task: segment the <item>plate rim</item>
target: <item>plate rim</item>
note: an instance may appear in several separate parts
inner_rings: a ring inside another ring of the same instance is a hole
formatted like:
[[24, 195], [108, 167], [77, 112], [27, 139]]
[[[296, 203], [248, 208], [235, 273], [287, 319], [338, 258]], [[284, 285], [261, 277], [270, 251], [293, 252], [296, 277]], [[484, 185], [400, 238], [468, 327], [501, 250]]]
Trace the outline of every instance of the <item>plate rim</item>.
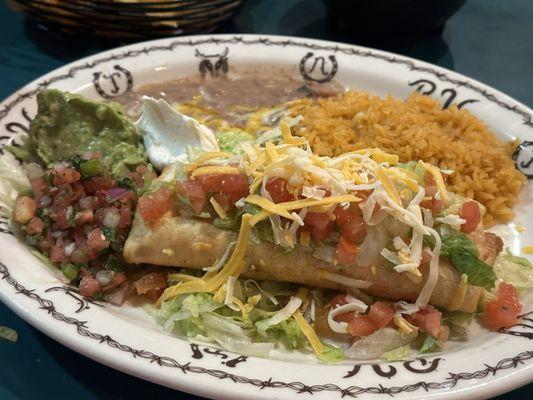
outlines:
[[[461, 86], [474, 84], [478, 85], [486, 98], [497, 105], [522, 116], [524, 124], [533, 127], [532, 117], [533, 111], [522, 103], [492, 87], [454, 71], [426, 62], [397, 54], [356, 45], [308, 38], [302, 38], [278, 35], [262, 35], [258, 34], [248, 35], [221, 34], [219, 35], [206, 35], [175, 37], [140, 42], [107, 50], [72, 62], [47, 73], [20, 88], [1, 102], [0, 121], [9, 115], [10, 110], [20, 102], [32, 97], [39, 90], [50, 85], [59, 80], [53, 78], [75, 78], [76, 70], [90, 69], [99, 64], [112, 60], [132, 57], [127, 50], [143, 53], [149, 46], [164, 43], [170, 46], [174, 43], [190, 45], [204, 43], [220, 44], [220, 40], [254, 40], [259, 44], [274, 40], [286, 40], [285, 46], [295, 44], [301, 47], [314, 48], [321, 50], [320, 45], [324, 43], [328, 50], [340, 51], [345, 49], [381, 56], [377, 58], [388, 57], [385, 61], [404, 64], [412, 69], [430, 73], [440, 80], [449, 82]], [[22, 308], [18, 306], [17, 302], [8, 298], [7, 294], [0, 290], [0, 297], [5, 304], [28, 322], [59, 342], [74, 350], [99, 362], [140, 378], [150, 380], [156, 383], [160, 383], [141, 374], [135, 374], [134, 371], [98, 357], [92, 357], [74, 344], [65, 343], [64, 337], [51, 332], [46, 323]], [[531, 380], [532, 364], [517, 371], [513, 379], [507, 378], [504, 383], [500, 382], [499, 386], [491, 385], [472, 386], [462, 390], [462, 394], [458, 398], [473, 398], [471, 391], [476, 390], [475, 397], [479, 395], [496, 395], [520, 386]], [[220, 395], [220, 388], [212, 390], [187, 385], [187, 379], [176, 378], [180, 381], [180, 390], [207, 396]], [[504, 101], [516, 104], [506, 107], [498, 103]], [[228, 396], [236, 392], [229, 390]], [[439, 393], [435, 393], [435, 397], [440, 397]], [[485, 96], [491, 96], [495, 99], [490, 99]], [[276, 44], [281, 45], [282, 41]], [[157, 51], [163, 49], [153, 49]]]

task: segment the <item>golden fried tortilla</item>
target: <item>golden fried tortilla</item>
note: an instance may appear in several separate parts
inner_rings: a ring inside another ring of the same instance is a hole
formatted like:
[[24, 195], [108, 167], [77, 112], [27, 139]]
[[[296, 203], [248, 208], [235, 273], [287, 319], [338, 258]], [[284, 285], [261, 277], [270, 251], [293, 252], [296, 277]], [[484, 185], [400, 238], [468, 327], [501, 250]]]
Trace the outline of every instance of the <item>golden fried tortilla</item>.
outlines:
[[[315, 258], [310, 251], [299, 249], [288, 253], [282, 248], [271, 243], [264, 242], [260, 244], [250, 243], [245, 257], [246, 267], [241, 276], [248, 278], [291, 282], [320, 287], [342, 289], [342, 285], [320, 278], [318, 271], [323, 269], [353, 278], [372, 282], [372, 286], [364, 291], [372, 295], [395, 300], [415, 301], [421, 290], [427, 274], [427, 268], [421, 268], [424, 279], [417, 283], [413, 281], [405, 274], [400, 274], [385, 266], [365, 267], [356, 265], [336, 266]], [[146, 263], [150, 264], [198, 269], [212, 265], [225, 251], [229, 243], [237, 239], [237, 232], [218, 229], [209, 222], [198, 219], [172, 215], [169, 213], [152, 226], [147, 226], [141, 217], [137, 214], [124, 248], [124, 257], [126, 262], [134, 264]], [[445, 259], [440, 260], [439, 279], [430, 299], [430, 303], [439, 307], [468, 312], [474, 312], [483, 289], [468, 285], [467, 293], [458, 305], [454, 299], [461, 280], [459, 272]], [[501, 239], [495, 235], [479, 230], [470, 236], [480, 250], [481, 259], [492, 263], [502, 247]]]

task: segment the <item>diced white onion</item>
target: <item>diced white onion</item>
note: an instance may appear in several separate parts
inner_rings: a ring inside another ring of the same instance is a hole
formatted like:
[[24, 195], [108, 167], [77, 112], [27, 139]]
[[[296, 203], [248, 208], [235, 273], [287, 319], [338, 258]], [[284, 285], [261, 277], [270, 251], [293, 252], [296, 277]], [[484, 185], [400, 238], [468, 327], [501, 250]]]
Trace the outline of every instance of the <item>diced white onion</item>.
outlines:
[[325, 272], [323, 275], [324, 279], [330, 280], [330, 281], [338, 283], [344, 286], [349, 287], [361, 289], [365, 289], [371, 286], [373, 282], [367, 281], [359, 280], [342, 275], [329, 272]]
[[339, 306], [330, 310], [327, 318], [328, 324], [331, 330], [337, 333], [348, 333], [348, 323], [344, 322], [338, 322], [334, 320], [334, 317], [343, 313], [356, 311], [361, 313], [365, 312], [368, 306], [363, 302], [353, 297], [350, 298], [349, 303]]
[[410, 303], [402, 300], [395, 303], [397, 310], [395, 313], [395, 316], [398, 317], [402, 316], [402, 314], [405, 314], [409, 315], [413, 314], [418, 311], [419, 311], [419, 307], [415, 304]]
[[106, 286], [110, 284], [113, 279], [113, 274], [111, 271], [105, 270], [99, 270], [95, 275], [95, 277], [98, 282], [101, 286]]
[[73, 208], [70, 204], [66, 209], [65, 214], [66, 219], [69, 221], [73, 214]]
[[273, 295], [269, 292], [262, 288], [258, 282], [252, 279], [247, 279], [244, 283], [245, 286], [251, 284], [255, 285], [261, 294], [262, 294], [271, 301], [274, 305], [278, 305], [279, 303], [275, 296]]
[[271, 317], [270, 316], [269, 323], [271, 325], [275, 325], [291, 317], [294, 313], [302, 305], [302, 301], [299, 297], [293, 296], [289, 301], [285, 307], [284, 307]]
[[234, 295], [235, 283], [237, 279], [235, 276], [229, 276], [227, 280], [226, 287], [226, 294], [224, 304], [229, 306], [233, 305], [233, 299]]
[[302, 196], [306, 198], [320, 200], [322, 200], [326, 193], [327, 192], [323, 189], [307, 186], [303, 186], [302, 191]]
[[65, 255], [68, 256], [72, 255], [76, 247], [76, 243], [73, 242], [65, 246], [64, 251], [65, 251]]
[[215, 262], [211, 267], [204, 267], [203, 270], [206, 271], [217, 271], [224, 265], [232, 250], [236, 243], [236, 241], [231, 241], [228, 245], [225, 250], [225, 251], [222, 256], [217, 260]]
[[431, 228], [427, 228], [430, 234], [434, 237], [435, 241], [435, 245], [432, 254], [432, 258], [430, 262], [430, 265], [428, 277], [415, 303], [419, 307], [423, 307], [427, 305], [434, 289], [437, 283], [438, 279], [439, 258], [441, 247], [441, 239], [439, 235], [435, 230]]
[[109, 228], [113, 229], [117, 227], [119, 223], [120, 219], [120, 215], [117, 210], [113, 209], [107, 209], [104, 215], [103, 221], [103, 225]]

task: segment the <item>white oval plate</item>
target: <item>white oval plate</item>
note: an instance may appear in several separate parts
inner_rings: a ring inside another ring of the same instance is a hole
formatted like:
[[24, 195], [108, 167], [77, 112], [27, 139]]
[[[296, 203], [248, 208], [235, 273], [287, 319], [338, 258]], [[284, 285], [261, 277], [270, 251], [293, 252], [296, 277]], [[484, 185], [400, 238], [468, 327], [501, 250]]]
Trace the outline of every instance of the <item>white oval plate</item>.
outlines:
[[[319, 364], [302, 354], [278, 354], [275, 360], [241, 356], [169, 336], [151, 322], [143, 310], [126, 307], [120, 308], [88, 301], [71, 288], [64, 286], [51, 271], [30, 254], [11, 234], [4, 220], [0, 225], [0, 299], [23, 318], [48, 335], [76, 351], [119, 370], [166, 386], [212, 398], [287, 399], [339, 399], [346, 396], [368, 399], [386, 395], [404, 399], [487, 398], [533, 381], [533, 317], [525, 316], [519, 325], [498, 333], [490, 333], [474, 327], [471, 341], [450, 345], [447, 351], [404, 362], [348, 362], [338, 365]], [[0, 145], [19, 141], [36, 111], [35, 95], [41, 88], [52, 87], [79, 93], [97, 99], [110, 99], [140, 85], [199, 73], [199, 63], [210, 63], [216, 73], [225, 73], [222, 67], [226, 62], [230, 68], [263, 65], [284, 66], [308, 79], [322, 81], [334, 79], [347, 86], [376, 93], [404, 98], [415, 89], [433, 96], [446, 107], [452, 102], [466, 108], [483, 120], [503, 139], [518, 138], [525, 146], [515, 154], [517, 166], [533, 179], [533, 112], [525, 106], [492, 88], [453, 72], [423, 62], [389, 53], [344, 44], [288, 37], [244, 35], [240, 36], [216, 35], [164, 39], [127, 46], [86, 58], [49, 73], [26, 86], [0, 104]], [[523, 190], [514, 223], [525, 226], [527, 234], [518, 234], [512, 224], [496, 227], [513, 251], [518, 252], [523, 245], [533, 244], [533, 215], [533, 185], [530, 181]], [[533, 312], [533, 298], [529, 295], [524, 312]]]

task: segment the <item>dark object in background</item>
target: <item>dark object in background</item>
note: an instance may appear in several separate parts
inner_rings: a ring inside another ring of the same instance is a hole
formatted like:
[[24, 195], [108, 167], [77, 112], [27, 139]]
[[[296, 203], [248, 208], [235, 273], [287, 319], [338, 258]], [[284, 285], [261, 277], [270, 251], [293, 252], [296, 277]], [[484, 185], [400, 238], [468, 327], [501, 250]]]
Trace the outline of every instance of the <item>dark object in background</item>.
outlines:
[[118, 1], [108, 0], [7, 0], [8, 4], [14, 9], [22, 11], [30, 18], [48, 30], [74, 34], [84, 34], [115, 39], [131, 40], [145, 38], [191, 34], [208, 33], [214, 30], [223, 22], [233, 16], [244, 0], [152, 0], [144, 1], [122, 0]]
[[426, 35], [443, 27], [448, 19], [463, 5], [466, 0], [324, 0], [328, 10], [328, 20], [334, 28], [349, 34], [358, 40], [358, 43], [374, 45], [394, 41], [408, 41], [413, 38]]

